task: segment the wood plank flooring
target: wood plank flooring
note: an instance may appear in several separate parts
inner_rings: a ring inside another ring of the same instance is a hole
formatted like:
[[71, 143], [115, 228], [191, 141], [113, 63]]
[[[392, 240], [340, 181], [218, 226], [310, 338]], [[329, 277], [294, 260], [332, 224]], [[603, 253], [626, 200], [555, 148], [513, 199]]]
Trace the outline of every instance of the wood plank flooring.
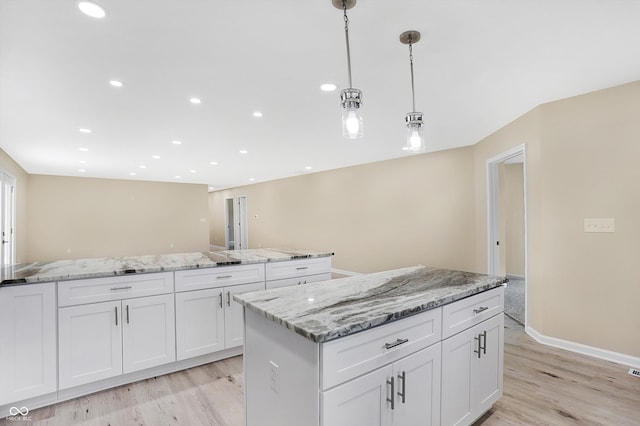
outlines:
[[[627, 374], [628, 367], [540, 345], [524, 333], [521, 326], [509, 318], [505, 318], [505, 354], [504, 395], [491, 411], [477, 422], [475, 426], [518, 425], [604, 425], [610, 426], [640, 425], [640, 379]], [[31, 425], [64, 426], [82, 425], [99, 426], [149, 426], [172, 425], [199, 426], [243, 426], [243, 412], [242, 357], [229, 359], [179, 372], [119, 387], [30, 412], [30, 422], [0, 420], [2, 426]]]

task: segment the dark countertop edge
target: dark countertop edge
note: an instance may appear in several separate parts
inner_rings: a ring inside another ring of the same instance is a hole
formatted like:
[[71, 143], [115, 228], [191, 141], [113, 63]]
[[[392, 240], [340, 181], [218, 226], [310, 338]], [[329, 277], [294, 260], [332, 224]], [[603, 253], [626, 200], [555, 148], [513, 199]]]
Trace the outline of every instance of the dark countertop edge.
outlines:
[[400, 311], [382, 315], [374, 319], [368, 320], [369, 326], [353, 331], [353, 327], [344, 327], [338, 328], [332, 332], [330, 336], [326, 333], [320, 334], [308, 332], [289, 322], [276, 317], [250, 303], [241, 303], [243, 306], [265, 318], [278, 324], [303, 337], [316, 343], [324, 343], [384, 325], [427, 311], [456, 302], [483, 292], [497, 288], [506, 284], [509, 280], [505, 278], [494, 283], [490, 283], [483, 287], [467, 291], [454, 295], [452, 299], [445, 303], [437, 300], [426, 304], [404, 309]]
[[[0, 282], [0, 287], [23, 286], [27, 284], [32, 284], [47, 283], [61, 281], [69, 281], [82, 279], [101, 278], [137, 274], [180, 271], [180, 270], [207, 269], [245, 264], [255, 264], [315, 258], [330, 257], [335, 254], [332, 252], [320, 252], [316, 254], [302, 255], [305, 257], [296, 257], [272, 259], [268, 258], [245, 260], [240, 259], [218, 262], [211, 260], [212, 263], [202, 264], [198, 263], [183, 265], [164, 267], [150, 267], [142, 269], [124, 269], [115, 271], [80, 273], [76, 275], [55, 275], [40, 277], [6, 278]], [[54, 262], [49, 262], [40, 264], [32, 263], [41, 267]], [[200, 253], [208, 257], [208, 253], [217, 253], [215, 252], [193, 252]], [[162, 256], [171, 256], [171, 254], [166, 254]], [[80, 261], [85, 259], [77, 259]], [[287, 254], [287, 252], [281, 252]]]

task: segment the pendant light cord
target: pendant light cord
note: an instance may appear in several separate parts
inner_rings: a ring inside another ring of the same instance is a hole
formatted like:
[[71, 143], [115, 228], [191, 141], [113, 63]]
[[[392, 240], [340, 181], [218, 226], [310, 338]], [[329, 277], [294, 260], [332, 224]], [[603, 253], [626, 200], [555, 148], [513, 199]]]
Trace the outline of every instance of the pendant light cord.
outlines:
[[412, 101], [413, 111], [414, 113], [416, 111], [415, 102], [414, 77], [413, 57], [412, 46], [412, 38], [410, 34], [408, 39], [409, 41], [409, 57], [410, 61], [411, 79]]
[[347, 14], [346, 0], [342, 0], [343, 6], [344, 15], [345, 29], [345, 34], [347, 53], [348, 74], [349, 84], [349, 88], [352, 88], [352, 75], [351, 71], [350, 48], [349, 39], [348, 24], [349, 22]]

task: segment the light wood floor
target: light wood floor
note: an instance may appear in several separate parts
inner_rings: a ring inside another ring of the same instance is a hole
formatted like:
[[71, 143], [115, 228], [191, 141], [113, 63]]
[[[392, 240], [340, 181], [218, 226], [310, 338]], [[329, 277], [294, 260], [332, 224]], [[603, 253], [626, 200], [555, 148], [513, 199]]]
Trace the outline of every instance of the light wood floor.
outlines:
[[[640, 379], [629, 375], [628, 367], [540, 345], [524, 333], [521, 326], [509, 318], [505, 318], [505, 351], [504, 396], [489, 413], [477, 422], [475, 426], [516, 425], [604, 425], [610, 426], [640, 425]], [[0, 421], [0, 425], [15, 426], [19, 424], [69, 426], [74, 425], [111, 426], [130, 425], [243, 426], [242, 357], [230, 359], [105, 391], [30, 412], [32, 422]]]

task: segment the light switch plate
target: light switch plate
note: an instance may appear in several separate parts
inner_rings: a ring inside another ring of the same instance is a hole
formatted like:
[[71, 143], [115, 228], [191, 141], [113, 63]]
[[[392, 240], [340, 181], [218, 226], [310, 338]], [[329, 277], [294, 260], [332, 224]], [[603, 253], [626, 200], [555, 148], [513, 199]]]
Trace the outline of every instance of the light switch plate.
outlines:
[[615, 218], [584, 218], [584, 233], [615, 233]]

